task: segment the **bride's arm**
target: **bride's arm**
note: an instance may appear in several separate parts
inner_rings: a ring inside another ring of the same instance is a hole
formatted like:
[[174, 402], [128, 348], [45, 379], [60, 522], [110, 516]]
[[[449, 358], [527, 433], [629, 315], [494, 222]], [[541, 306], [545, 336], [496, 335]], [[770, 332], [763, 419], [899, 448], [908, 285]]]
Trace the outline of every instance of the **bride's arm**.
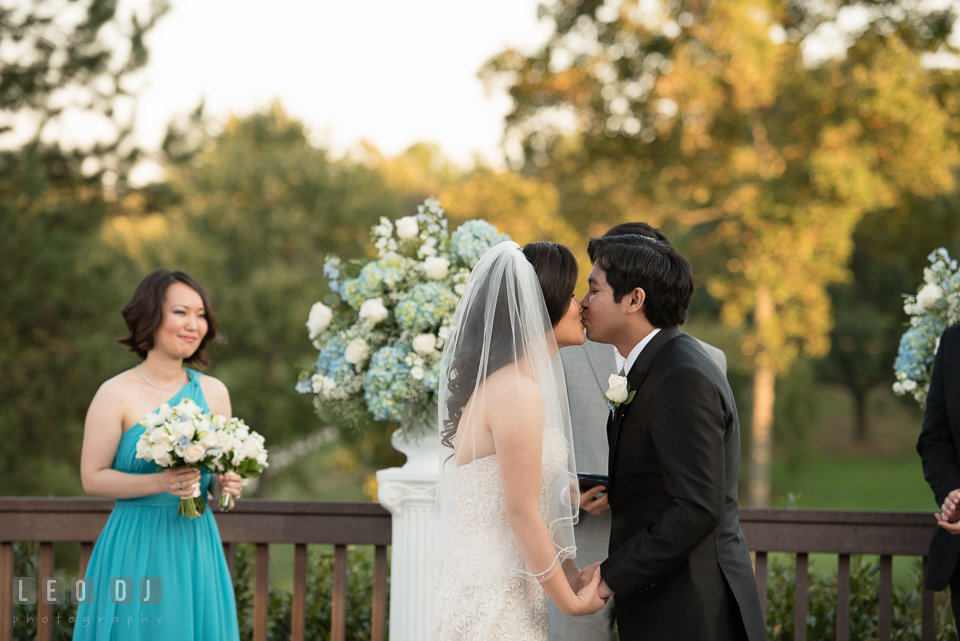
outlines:
[[570, 567], [559, 567], [554, 542], [540, 512], [543, 434], [541, 401], [539, 389], [533, 381], [522, 377], [509, 381], [510, 385], [498, 385], [495, 391], [487, 384], [489, 426], [493, 437], [504, 488], [506, 512], [512, 529], [531, 571], [538, 574], [553, 571], [549, 577], [541, 582], [541, 586], [562, 612], [572, 616], [596, 612], [605, 604], [597, 595], [599, 574], [579, 593], [575, 593], [566, 575]]

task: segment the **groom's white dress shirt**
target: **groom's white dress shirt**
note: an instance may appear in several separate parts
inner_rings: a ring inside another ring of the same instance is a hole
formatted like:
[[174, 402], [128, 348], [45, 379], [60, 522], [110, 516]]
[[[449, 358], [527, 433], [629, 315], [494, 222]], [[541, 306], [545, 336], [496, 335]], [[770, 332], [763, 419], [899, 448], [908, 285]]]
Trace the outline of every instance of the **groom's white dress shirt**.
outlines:
[[634, 347], [626, 358], [621, 355], [618, 349], [614, 347], [616, 363], [622, 376], [628, 376], [635, 362], [645, 346], [651, 341], [656, 334], [660, 332], [660, 328], [655, 328]]

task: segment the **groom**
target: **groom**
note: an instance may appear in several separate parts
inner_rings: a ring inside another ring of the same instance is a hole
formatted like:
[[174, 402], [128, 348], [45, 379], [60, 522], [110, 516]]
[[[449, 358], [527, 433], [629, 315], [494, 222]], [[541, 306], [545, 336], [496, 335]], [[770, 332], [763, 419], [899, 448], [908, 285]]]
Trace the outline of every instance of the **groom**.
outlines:
[[608, 423], [611, 530], [608, 559], [601, 564], [601, 597], [614, 596], [618, 630], [622, 640], [760, 641], [766, 638], [753, 571], [738, 519], [737, 484], [740, 462], [740, 443], [737, 413], [731, 389], [723, 375], [695, 339], [681, 332], [693, 291], [693, 272], [688, 262], [670, 246], [647, 237], [626, 235], [591, 239], [588, 250], [593, 267], [583, 305], [582, 319], [590, 341], [613, 344], [625, 359], [623, 372], [630, 396], [612, 409]]

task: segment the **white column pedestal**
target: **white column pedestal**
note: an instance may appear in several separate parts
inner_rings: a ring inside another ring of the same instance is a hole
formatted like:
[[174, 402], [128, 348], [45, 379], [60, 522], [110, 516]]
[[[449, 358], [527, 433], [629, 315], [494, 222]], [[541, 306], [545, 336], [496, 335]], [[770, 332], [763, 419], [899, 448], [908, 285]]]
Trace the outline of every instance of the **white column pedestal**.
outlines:
[[439, 435], [432, 430], [417, 443], [409, 443], [393, 438], [392, 445], [408, 457], [403, 467], [380, 470], [376, 475], [378, 483], [378, 500], [392, 515], [392, 538], [389, 634], [391, 641], [425, 641], [432, 638], [433, 577], [430, 560], [430, 541], [432, 532], [439, 454]]

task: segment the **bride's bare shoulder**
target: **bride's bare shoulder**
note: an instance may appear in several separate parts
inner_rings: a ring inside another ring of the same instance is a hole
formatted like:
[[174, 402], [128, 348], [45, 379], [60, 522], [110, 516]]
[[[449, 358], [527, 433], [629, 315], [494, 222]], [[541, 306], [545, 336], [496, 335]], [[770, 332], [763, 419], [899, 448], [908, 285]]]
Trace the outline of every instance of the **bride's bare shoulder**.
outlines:
[[520, 374], [515, 368], [507, 367], [501, 369], [486, 378], [484, 385], [487, 397], [496, 404], [535, 403], [539, 404], [541, 397], [540, 389], [534, 380]]

